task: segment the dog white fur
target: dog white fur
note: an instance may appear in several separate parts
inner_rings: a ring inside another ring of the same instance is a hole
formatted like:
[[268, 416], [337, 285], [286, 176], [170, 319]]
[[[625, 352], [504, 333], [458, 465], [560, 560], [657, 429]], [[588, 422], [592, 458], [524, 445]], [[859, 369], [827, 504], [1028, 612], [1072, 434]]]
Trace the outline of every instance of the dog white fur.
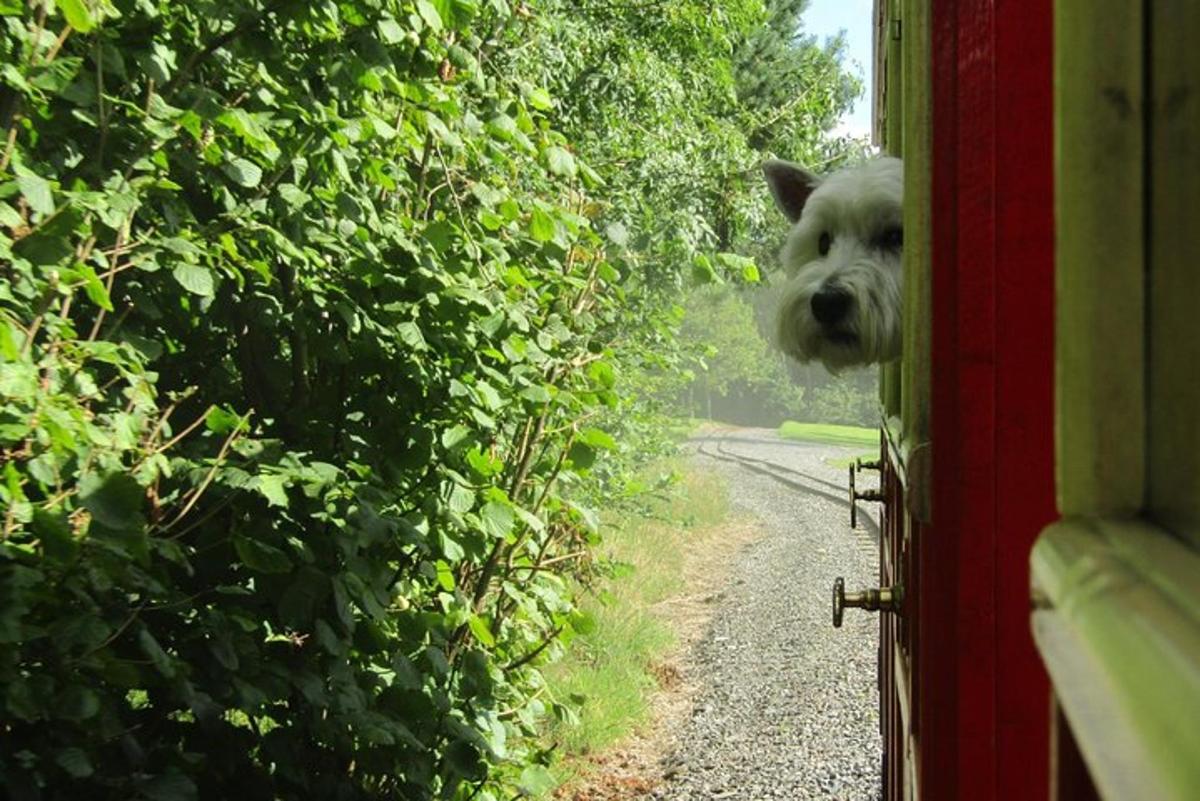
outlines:
[[902, 160], [883, 156], [821, 178], [793, 163], [774, 160], [764, 163], [764, 172], [776, 203], [793, 224], [780, 257], [786, 276], [779, 298], [775, 321], [777, 345], [787, 354], [803, 362], [818, 360], [832, 371], [851, 366], [885, 362], [899, 357], [901, 349]]

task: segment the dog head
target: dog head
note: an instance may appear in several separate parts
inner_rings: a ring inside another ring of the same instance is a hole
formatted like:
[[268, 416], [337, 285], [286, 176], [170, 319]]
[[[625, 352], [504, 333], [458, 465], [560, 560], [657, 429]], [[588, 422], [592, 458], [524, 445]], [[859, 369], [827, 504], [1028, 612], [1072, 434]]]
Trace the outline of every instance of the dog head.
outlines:
[[790, 162], [772, 160], [763, 165], [767, 180], [778, 206], [793, 224], [780, 258], [786, 275], [776, 316], [776, 339], [781, 350], [800, 361], [820, 360], [829, 370], [888, 361], [901, 355], [902, 161], [884, 156], [821, 178]]

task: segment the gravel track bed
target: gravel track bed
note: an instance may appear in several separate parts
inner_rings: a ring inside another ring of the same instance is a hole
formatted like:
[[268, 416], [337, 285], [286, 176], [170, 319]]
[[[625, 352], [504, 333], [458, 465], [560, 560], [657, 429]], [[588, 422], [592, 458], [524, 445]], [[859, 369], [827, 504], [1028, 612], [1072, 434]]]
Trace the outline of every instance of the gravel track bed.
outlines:
[[[860, 527], [868, 516], [872, 525], [852, 534], [844, 495], [847, 471], [828, 462], [864, 452], [861, 448], [783, 441], [772, 432], [743, 429], [696, 440], [696, 463], [726, 475], [734, 511], [758, 518], [765, 535], [738, 555], [707, 634], [684, 659], [687, 678], [697, 689], [691, 718], [679, 726], [673, 748], [664, 759], [664, 780], [648, 798], [696, 801], [704, 799], [879, 799], [880, 744], [876, 677], [877, 616], [849, 609], [842, 629], [832, 629], [830, 591], [835, 578], [842, 575], [851, 589], [875, 584], [878, 551], [869, 531], [876, 531], [877, 507], [860, 503]], [[761, 464], [753, 470], [705, 455], [723, 453], [765, 460], [781, 467], [777, 479], [764, 474]], [[830, 485], [842, 487], [840, 500]]]

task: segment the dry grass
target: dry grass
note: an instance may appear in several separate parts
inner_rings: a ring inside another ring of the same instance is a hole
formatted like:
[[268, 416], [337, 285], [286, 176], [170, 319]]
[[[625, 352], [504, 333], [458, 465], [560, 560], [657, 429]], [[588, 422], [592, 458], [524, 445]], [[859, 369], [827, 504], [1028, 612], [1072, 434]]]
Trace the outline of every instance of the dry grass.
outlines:
[[614, 578], [606, 589], [609, 602], [591, 608], [597, 620], [596, 631], [572, 644], [572, 652], [549, 676], [555, 692], [585, 695], [579, 727], [560, 727], [553, 734], [566, 756], [557, 773], [564, 780], [555, 797], [572, 801], [613, 801], [636, 798], [646, 793], [664, 774], [660, 762], [678, 725], [687, 719], [695, 690], [682, 660], [688, 648], [702, 636], [721, 596], [735, 554], [759, 535], [750, 521], [730, 519], [725, 488], [717, 475], [687, 468], [678, 490], [656, 504], [656, 521], [640, 521], [622, 528], [606, 539], [606, 548], [614, 559], [632, 568], [625, 576]]

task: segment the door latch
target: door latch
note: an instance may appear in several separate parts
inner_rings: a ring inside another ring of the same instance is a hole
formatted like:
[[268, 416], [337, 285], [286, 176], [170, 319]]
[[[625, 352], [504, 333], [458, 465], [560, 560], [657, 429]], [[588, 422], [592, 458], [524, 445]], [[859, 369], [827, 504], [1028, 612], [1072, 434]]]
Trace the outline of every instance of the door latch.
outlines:
[[883, 611], [897, 613], [901, 611], [903, 600], [903, 588], [898, 585], [890, 587], [864, 590], [847, 594], [845, 590], [844, 579], [840, 576], [834, 581], [832, 600], [833, 600], [832, 615], [833, 626], [839, 629], [842, 625], [844, 612], [847, 607], [859, 608], [868, 611]]
[[[850, 524], [852, 529], [857, 528], [857, 501], [883, 502], [886, 498], [880, 490], [869, 490], [857, 491], [856, 486], [856, 465], [852, 464], [849, 468], [849, 488]], [[863, 463], [862, 469], [878, 469], [868, 463]]]

